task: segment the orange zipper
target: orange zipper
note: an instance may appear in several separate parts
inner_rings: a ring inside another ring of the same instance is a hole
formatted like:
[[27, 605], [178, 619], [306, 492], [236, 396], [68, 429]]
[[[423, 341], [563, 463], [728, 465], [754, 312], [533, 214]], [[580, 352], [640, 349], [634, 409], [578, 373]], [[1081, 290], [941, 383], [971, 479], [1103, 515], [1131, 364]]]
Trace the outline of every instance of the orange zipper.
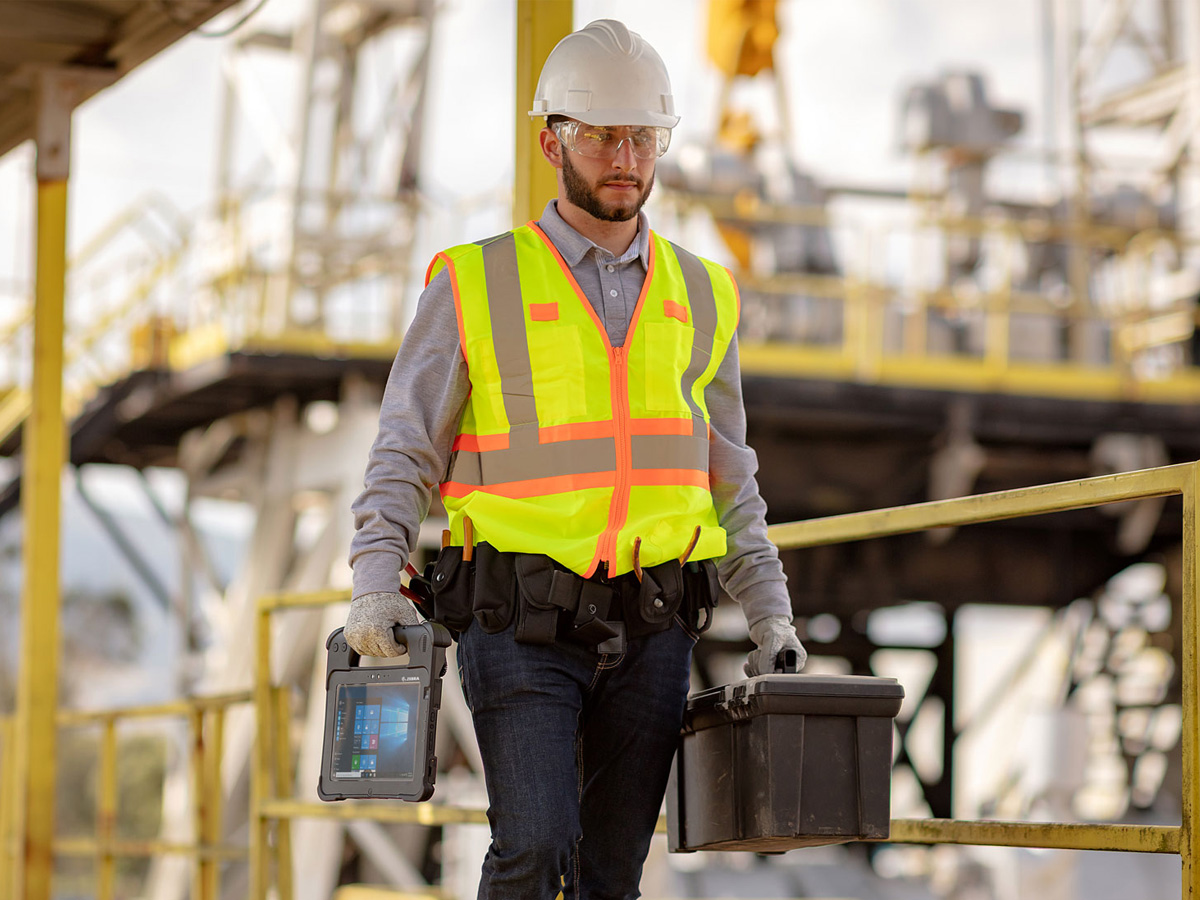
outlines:
[[630, 413], [628, 399], [628, 381], [627, 350], [623, 347], [611, 349], [610, 357], [610, 386], [612, 401], [616, 455], [616, 477], [607, 526], [599, 542], [599, 557], [608, 562], [608, 573], [614, 573], [617, 562], [617, 543], [619, 532], [627, 520], [630, 485], [632, 474], [632, 456], [630, 440]]

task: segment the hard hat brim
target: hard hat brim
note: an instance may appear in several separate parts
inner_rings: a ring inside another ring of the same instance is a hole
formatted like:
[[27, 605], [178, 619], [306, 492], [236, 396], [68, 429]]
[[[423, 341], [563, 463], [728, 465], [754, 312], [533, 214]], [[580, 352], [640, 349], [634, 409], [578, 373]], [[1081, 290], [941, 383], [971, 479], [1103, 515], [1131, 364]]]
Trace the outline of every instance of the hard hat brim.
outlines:
[[640, 126], [649, 126], [673, 128], [678, 124], [680, 117], [661, 113], [655, 113], [640, 109], [594, 110], [577, 111], [561, 109], [547, 111], [529, 110], [528, 115], [532, 118], [559, 115], [596, 126], [619, 126], [623, 125]]

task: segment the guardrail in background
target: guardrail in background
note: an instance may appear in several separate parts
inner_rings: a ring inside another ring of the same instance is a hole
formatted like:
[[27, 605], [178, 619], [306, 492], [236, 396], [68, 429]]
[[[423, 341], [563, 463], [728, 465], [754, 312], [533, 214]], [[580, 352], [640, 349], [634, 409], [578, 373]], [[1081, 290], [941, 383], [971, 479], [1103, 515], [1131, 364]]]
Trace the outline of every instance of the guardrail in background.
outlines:
[[[1200, 372], [1188, 358], [1197, 323], [1194, 281], [1182, 263], [1185, 238], [1169, 230], [987, 218], [927, 217], [872, 226], [834, 216], [826, 206], [774, 206], [733, 197], [675, 192], [667, 200], [684, 210], [702, 209], [732, 227], [792, 226], [842, 235], [860, 258], [841, 260], [838, 273], [757, 273], [743, 267], [738, 273], [745, 300], [740, 354], [745, 371], [782, 377], [844, 378], [882, 384], [1171, 403], [1188, 402], [1200, 389]], [[202, 241], [192, 239], [196, 226], [153, 196], [128, 209], [71, 261], [68, 309], [87, 310], [88, 322], [73, 314], [67, 328], [67, 393], [72, 415], [102, 387], [144, 367], [181, 369], [235, 350], [323, 355], [332, 353], [389, 358], [400, 342], [407, 301], [399, 288], [386, 303], [371, 293], [354, 315], [323, 314], [296, 317], [289, 309], [287, 270], [242, 227], [269, 198], [226, 206], [231, 214]], [[1060, 255], [1075, 247], [1095, 258], [1098, 274], [1093, 285], [1062, 285], [1057, 293], [1033, 284], [1018, 262], [1024, 255]], [[26, 388], [32, 317], [27, 309], [0, 324], [0, 391]], [[978, 285], [964, 288], [938, 273], [947, 241], [976, 240], [987, 246], [992, 272]], [[0, 438], [25, 419], [27, 405], [15, 391], [0, 418]], [[895, 275], [897, 257], [914, 256], [914, 264]], [[407, 261], [387, 275], [405, 284]], [[137, 257], [119, 255], [136, 237]], [[754, 322], [763, 316], [776, 324], [759, 328]], [[1058, 333], [1083, 336], [1063, 342]], [[1042, 336], [1032, 342], [1021, 328]]]
[[1114, 475], [837, 516], [772, 526], [768, 532], [780, 549], [796, 549], [1077, 509], [1136, 499], [1177, 495], [1183, 496], [1182, 646], [1182, 805], [1180, 826], [1139, 826], [1104, 824], [1005, 822], [922, 819], [893, 819], [890, 841], [901, 843], [948, 843], [1092, 850], [1115, 850], [1180, 854], [1182, 862], [1182, 898], [1197, 897], [1196, 844], [1200, 827], [1200, 736], [1196, 733], [1200, 703], [1197, 694], [1197, 514], [1199, 506], [1200, 463], [1190, 463]]
[[[95, 831], [92, 837], [56, 838], [52, 849], [57, 859], [92, 859], [95, 899], [110, 900], [116, 895], [116, 867], [118, 860], [170, 855], [188, 856], [195, 860], [191, 896], [197, 900], [215, 900], [219, 895], [219, 865], [222, 860], [247, 858], [247, 846], [222, 843], [222, 758], [225, 714], [230, 707], [252, 702], [252, 694], [248, 691], [215, 696], [190, 698], [172, 702], [100, 711], [60, 710], [56, 718], [59, 728], [98, 728], [100, 732], [96, 773]], [[118, 838], [118, 726], [136, 720], [157, 720], [186, 719], [188, 728], [188, 758], [194, 841], [139, 840]], [[11, 747], [12, 718], [0, 722], [0, 747], [3, 781], [0, 785], [0, 861], [8, 863], [20, 851], [14, 831], [16, 804], [15, 762]], [[8, 900], [14, 885], [8, 876], [0, 878], [0, 898]], [[9, 873], [12, 867], [0, 864], [0, 872]]]
[[[249, 855], [252, 900], [267, 900], [273, 887], [279, 900], [292, 900], [290, 820], [301, 818], [423, 824], [487, 824], [484, 810], [435, 804], [325, 804], [294, 800], [288, 692], [271, 681], [271, 614], [280, 610], [324, 606], [349, 600], [346, 590], [264, 596], [258, 603], [256, 676], [253, 692], [122, 710], [59, 713], [60, 726], [98, 725], [102, 729], [96, 839], [55, 841], [55, 854], [95, 859], [98, 897], [110, 898], [114, 859], [162, 853], [187, 854], [195, 859], [194, 896], [206, 900], [219, 896], [218, 861]], [[1197, 897], [1196, 849], [1200, 809], [1200, 738], [1196, 733], [1200, 700], [1197, 695], [1197, 521], [1200, 508], [1200, 462], [771, 526], [768, 533], [781, 549], [797, 549], [1070, 510], [1151, 497], [1183, 496], [1182, 632], [1183, 636], [1182, 818], [1180, 826], [915, 819], [892, 819], [890, 843], [942, 843], [1176, 854], [1182, 858], [1182, 897]], [[126, 842], [115, 840], [116, 725], [129, 718], [187, 716], [191, 729], [196, 841], [188, 843]], [[220, 758], [223, 714], [230, 705], [253, 701], [257, 724], [251, 780], [249, 849], [220, 843]], [[4, 783], [0, 796], [0, 847], [15, 853], [12, 816], [14, 806], [11, 753], [2, 756]], [[10, 746], [10, 722], [0, 721], [0, 752]], [[0, 899], [8, 887], [0, 884]]]

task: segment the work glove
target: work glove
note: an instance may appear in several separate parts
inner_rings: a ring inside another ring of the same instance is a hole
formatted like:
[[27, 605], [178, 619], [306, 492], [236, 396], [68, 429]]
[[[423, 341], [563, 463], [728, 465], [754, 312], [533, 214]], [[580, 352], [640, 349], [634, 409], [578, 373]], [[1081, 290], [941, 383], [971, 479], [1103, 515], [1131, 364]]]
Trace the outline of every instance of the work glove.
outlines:
[[388, 592], [375, 592], [359, 596], [352, 601], [344, 631], [344, 635], [349, 645], [360, 655], [378, 657], [394, 657], [402, 655], [404, 649], [395, 641], [392, 630], [395, 625], [411, 626], [423, 623], [411, 602], [398, 593]]
[[797, 671], [802, 670], [808, 655], [798, 638], [789, 616], [775, 615], [759, 620], [750, 627], [750, 636], [757, 648], [749, 654], [744, 670], [747, 677], [774, 673], [776, 657], [784, 650], [795, 650], [797, 658]]

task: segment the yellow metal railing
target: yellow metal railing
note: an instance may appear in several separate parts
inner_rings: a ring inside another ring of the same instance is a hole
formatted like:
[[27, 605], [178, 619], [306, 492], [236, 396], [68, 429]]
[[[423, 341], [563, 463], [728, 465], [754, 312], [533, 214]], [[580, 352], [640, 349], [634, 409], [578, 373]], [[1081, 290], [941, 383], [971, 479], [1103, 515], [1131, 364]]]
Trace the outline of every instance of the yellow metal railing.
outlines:
[[770, 537], [782, 549], [797, 549], [1012, 518], [1053, 513], [1137, 499], [1181, 495], [1183, 500], [1182, 565], [1182, 805], [1180, 826], [1137, 826], [1110, 824], [1044, 823], [918, 819], [897, 819], [892, 822], [890, 841], [902, 843], [947, 843], [1070, 849], [1116, 850], [1180, 854], [1182, 862], [1182, 898], [1197, 897], [1196, 850], [1200, 810], [1200, 736], [1196, 732], [1200, 702], [1197, 695], [1197, 512], [1199, 505], [1200, 462], [1134, 472], [778, 525], [769, 528]]
[[[1185, 349], [1197, 326], [1197, 308], [1191, 296], [1161, 304], [1153, 295], [1155, 277], [1180, 274], [1185, 239], [1171, 231], [993, 217], [977, 219], [930, 215], [884, 227], [843, 221], [825, 206], [783, 207], [745, 198], [676, 192], [668, 200], [682, 210], [703, 209], [730, 226], [793, 225], [845, 235], [857, 258], [841, 260], [842, 274], [737, 272], [748, 299], [744, 326], [755, 302], [770, 309], [827, 304], [836, 335], [756, 333], [743, 327], [741, 362], [747, 374], [843, 379], [881, 384], [1089, 399], [1129, 399], [1160, 403], [1189, 402], [1200, 394], [1200, 371]], [[247, 235], [242, 217], [252, 217], [254, 204], [232, 204], [217, 236], [203, 243], [204, 258], [197, 257], [182, 217], [149, 197], [119, 216], [72, 261], [70, 292], [74, 307], [93, 310], [90, 324], [69, 323], [67, 392], [73, 412], [99, 388], [148, 364], [137, 348], [140, 336], [151, 332], [171, 349], [155, 358], [177, 370], [235, 351], [388, 358], [401, 338], [398, 309], [380, 308], [378, 326], [346, 335], [344, 315], [300, 325], [278, 311], [287, 305], [285, 273], [257, 264], [253, 231]], [[888, 273], [904, 241], [913, 248], [933, 244], [926, 267], [940, 265], [945, 243], [973, 239], [989, 244], [995, 272], [987, 284], [966, 291], [908, 265], [900, 277]], [[1064, 285], [1061, 296], [1041, 292], [1018, 283], [1017, 261], [1028, 248], [1080, 250], [1109, 268], [1096, 287]], [[1091, 329], [1099, 335], [1100, 356], [1031, 357], [1013, 326], [1021, 318], [1048, 329]], [[30, 333], [28, 312], [0, 325], [0, 388], [21, 387]], [[168, 236], [141, 250], [136, 267], [124, 272], [112, 262], [98, 284], [90, 271], [115, 254], [150, 218], [167, 223]], [[967, 349], [939, 347], [932, 336], [937, 324], [955, 323], [976, 334], [977, 345]], [[0, 438], [23, 420], [28, 407], [15, 394], [0, 412]], [[187, 281], [160, 303], [158, 287], [174, 277]], [[102, 290], [116, 293], [105, 301], [89, 295]]]
[[[218, 895], [219, 862], [249, 857], [251, 899], [262, 900], [274, 894], [281, 900], [292, 898], [291, 822], [296, 819], [356, 820], [427, 825], [486, 824], [485, 810], [429, 803], [413, 804], [315, 803], [294, 798], [292, 730], [288, 688], [271, 683], [271, 617], [276, 611], [324, 606], [349, 600], [347, 591], [283, 594], [261, 597], [257, 609], [254, 691], [123, 710], [59, 713], [59, 727], [93, 726], [101, 728], [96, 838], [55, 841], [56, 855], [94, 859], [98, 898], [111, 897], [115, 859], [164, 853], [185, 854], [196, 860], [193, 896], [210, 900]], [[771, 526], [770, 536], [781, 549], [795, 549], [1058, 512], [1144, 498], [1181, 495], [1183, 503], [1182, 646], [1182, 818], [1179, 826], [918, 819], [892, 819], [890, 842], [920, 844], [943, 843], [1177, 854], [1182, 860], [1182, 897], [1196, 897], [1196, 819], [1200, 809], [1200, 746], [1197, 686], [1197, 512], [1200, 507], [1200, 462]], [[182, 716], [191, 726], [194, 838], [192, 842], [122, 841], [115, 835], [117, 751], [116, 728], [123, 720]], [[257, 725], [251, 770], [249, 848], [221, 842], [221, 758], [224, 712], [233, 704], [253, 702]], [[13, 789], [8, 721], [0, 720], [0, 750], [4, 779], [0, 797], [0, 847], [8, 854], [15, 852]]]
[[[1197, 304], [1189, 294], [1165, 303], [1154, 295], [1156, 277], [1168, 274], [1155, 265], [1168, 254], [1175, 269], [1182, 269], [1183, 236], [1158, 227], [1139, 230], [1093, 223], [1058, 223], [1002, 217], [972, 218], [931, 215], [879, 225], [854, 224], [822, 206], [778, 206], [749, 197], [677, 192], [670, 199], [682, 211], [703, 209], [727, 227], [795, 226], [821, 230], [855, 253], [839, 262], [843, 274], [784, 273], [760, 274], [743, 265], [735, 270], [745, 296], [740, 356], [744, 373], [794, 377], [835, 378], [883, 384], [1090, 399], [1131, 399], [1163, 403], [1188, 402], [1200, 394], [1200, 374], [1185, 349], [1198, 324]], [[1109, 273], [1092, 287], [1064, 285], [1056, 295], [1020, 284], [1017, 261], [1030, 249], [1069, 252], [1077, 248]], [[983, 241], [990, 247], [987, 283], [968, 288], [948, 283], [944, 273], [925, 271], [915, 262], [902, 268], [903, 275], [889, 274], [906, 248], [924, 247], [925, 270], [942, 265], [947, 243], [967, 239]], [[1019, 322], [1043, 333], [1091, 331], [1095, 340], [1060, 355], [1032, 352], [1014, 329]], [[932, 334], [936, 323], [961, 325], [975, 340], [970, 348], [939, 347]], [[755, 315], [809, 322], [794, 334], [784, 325], [763, 331], [754, 326]]]
[[[117, 862], [124, 859], [145, 859], [162, 855], [190, 856], [195, 862], [191, 896], [197, 900], [215, 900], [219, 894], [219, 865], [223, 860], [247, 858], [247, 846], [222, 842], [222, 759], [225, 714], [230, 707], [252, 702], [251, 691], [214, 696], [189, 698], [173, 702], [100, 711], [61, 710], [56, 718], [59, 729], [99, 728], [93, 837], [59, 837], [52, 844], [57, 859], [89, 859], [93, 862], [94, 898], [108, 900], [117, 895]], [[188, 755], [193, 841], [179, 841], [124, 839], [118, 836], [119, 725], [135, 721], [185, 719], [188, 727]], [[18, 849], [13, 827], [16, 799], [15, 768], [11, 751], [11, 719], [0, 720], [0, 847], [0, 872], [11, 872], [10, 862]], [[0, 878], [0, 898], [8, 898], [11, 890], [10, 878]]]
[[[1107, 850], [1177, 854], [1183, 861], [1183, 897], [1194, 897], [1196, 820], [1200, 805], [1197, 722], [1196, 543], [1199, 462], [1162, 468], [771, 526], [770, 536], [781, 549], [795, 549], [1070, 510], [1150, 497], [1182, 495], [1184, 504], [1183, 559], [1183, 812], [1180, 826], [1139, 826], [1097, 823], [1047, 823], [927, 819], [893, 819], [889, 842], [918, 844], [945, 843], [1060, 849]], [[280, 739], [288, 732], [278, 720], [279, 708], [270, 679], [270, 614], [276, 610], [325, 605], [350, 599], [345, 591], [301, 595], [277, 595], [260, 600], [258, 627], [258, 670], [255, 697], [260, 725], [254, 773], [252, 868], [252, 897], [264, 899], [273, 883], [282, 900], [290, 898], [288, 823], [297, 818], [346, 820], [369, 819], [382, 822], [433, 825], [486, 822], [485, 811], [429, 804], [322, 804], [288, 800], [278, 789], [292, 782], [275, 778]]]

